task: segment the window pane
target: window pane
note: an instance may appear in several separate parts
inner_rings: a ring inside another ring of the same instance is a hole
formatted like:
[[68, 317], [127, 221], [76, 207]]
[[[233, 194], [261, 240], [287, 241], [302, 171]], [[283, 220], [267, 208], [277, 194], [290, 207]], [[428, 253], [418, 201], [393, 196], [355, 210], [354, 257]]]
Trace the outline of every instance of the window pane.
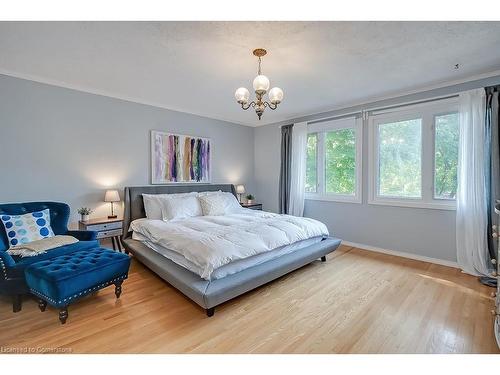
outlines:
[[380, 196], [392, 197], [415, 198], [421, 198], [421, 119], [410, 120], [383, 124], [378, 126], [379, 156], [379, 181], [378, 192]]
[[355, 129], [342, 129], [340, 130], [332, 131], [325, 133], [325, 172], [326, 192], [330, 193], [351, 195], [355, 195], [355, 162], [356, 164], [355, 155]]
[[457, 113], [435, 116], [435, 160], [434, 183], [434, 197], [438, 199], [455, 199], [456, 195], [457, 185], [458, 146], [459, 140], [459, 122]]
[[307, 149], [306, 172], [306, 181], [305, 192], [317, 192], [317, 133], [312, 134], [308, 134], [307, 143]]

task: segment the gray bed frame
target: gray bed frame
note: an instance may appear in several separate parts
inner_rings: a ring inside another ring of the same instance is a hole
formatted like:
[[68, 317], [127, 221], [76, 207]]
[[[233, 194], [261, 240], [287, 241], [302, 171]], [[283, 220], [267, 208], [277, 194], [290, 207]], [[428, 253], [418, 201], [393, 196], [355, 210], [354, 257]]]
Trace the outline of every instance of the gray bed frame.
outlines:
[[326, 254], [330, 253], [337, 249], [342, 240], [332, 237], [326, 238], [320, 242], [294, 252], [249, 268], [239, 272], [220, 279], [209, 281], [203, 279], [196, 274], [177, 264], [138, 241], [132, 239], [129, 227], [132, 220], [145, 217], [145, 213], [142, 194], [166, 194], [190, 192], [215, 191], [221, 190], [236, 195], [234, 186], [229, 184], [180, 184], [178, 185], [162, 185], [125, 188], [124, 229], [122, 241], [126, 251], [132, 253], [134, 257], [170, 284], [196, 303], [205, 309], [208, 316], [213, 316], [216, 306], [278, 278], [290, 272], [319, 259], [326, 262]]

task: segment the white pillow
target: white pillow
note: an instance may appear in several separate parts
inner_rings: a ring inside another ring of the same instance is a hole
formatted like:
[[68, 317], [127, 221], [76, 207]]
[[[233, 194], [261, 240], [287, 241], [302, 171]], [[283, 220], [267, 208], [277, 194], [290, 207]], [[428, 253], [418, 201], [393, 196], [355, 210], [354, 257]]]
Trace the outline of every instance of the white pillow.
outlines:
[[225, 192], [219, 192], [218, 194], [200, 195], [198, 197], [202, 209], [203, 215], [208, 216], [217, 216], [229, 214], [234, 213], [242, 209], [236, 198], [233, 194]]
[[162, 202], [166, 199], [170, 199], [188, 196], [195, 196], [199, 193], [193, 192], [188, 193], [163, 194], [142, 194], [145, 212], [148, 219], [159, 220], [163, 220], [162, 209]]
[[168, 221], [176, 219], [182, 219], [190, 217], [200, 216], [202, 215], [202, 211], [199, 200], [198, 200], [196, 195], [195, 195], [165, 199], [162, 202], [162, 217], [163, 221]]

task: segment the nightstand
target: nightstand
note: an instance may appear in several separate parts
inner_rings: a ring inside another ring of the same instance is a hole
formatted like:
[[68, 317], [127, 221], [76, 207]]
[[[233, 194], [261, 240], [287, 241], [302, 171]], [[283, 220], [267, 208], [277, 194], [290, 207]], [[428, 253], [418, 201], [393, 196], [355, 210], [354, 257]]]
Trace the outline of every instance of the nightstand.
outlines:
[[242, 202], [239, 204], [244, 208], [246, 208], [254, 210], [262, 210], [262, 204], [260, 203], [252, 203], [250, 204]]
[[116, 250], [121, 251], [122, 247], [120, 237], [123, 232], [123, 220], [117, 218], [113, 219], [103, 218], [98, 218], [85, 221], [79, 221], [79, 230], [89, 230], [97, 232], [97, 239], [111, 238], [113, 249]]

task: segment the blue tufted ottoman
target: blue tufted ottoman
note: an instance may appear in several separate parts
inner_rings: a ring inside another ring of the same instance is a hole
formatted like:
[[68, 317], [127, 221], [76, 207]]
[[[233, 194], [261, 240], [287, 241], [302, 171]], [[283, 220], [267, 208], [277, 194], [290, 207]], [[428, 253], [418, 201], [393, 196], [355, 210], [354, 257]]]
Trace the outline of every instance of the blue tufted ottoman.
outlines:
[[96, 247], [89, 250], [79, 251], [35, 263], [25, 269], [26, 281], [32, 293], [39, 297], [39, 306], [41, 311], [45, 311], [47, 303], [60, 309], [59, 318], [63, 325], [68, 316], [67, 306], [76, 300], [88, 294], [112, 284], [115, 284], [115, 294], [118, 299], [121, 293], [121, 283], [127, 278], [130, 264], [130, 259], [128, 255], [103, 248]]

